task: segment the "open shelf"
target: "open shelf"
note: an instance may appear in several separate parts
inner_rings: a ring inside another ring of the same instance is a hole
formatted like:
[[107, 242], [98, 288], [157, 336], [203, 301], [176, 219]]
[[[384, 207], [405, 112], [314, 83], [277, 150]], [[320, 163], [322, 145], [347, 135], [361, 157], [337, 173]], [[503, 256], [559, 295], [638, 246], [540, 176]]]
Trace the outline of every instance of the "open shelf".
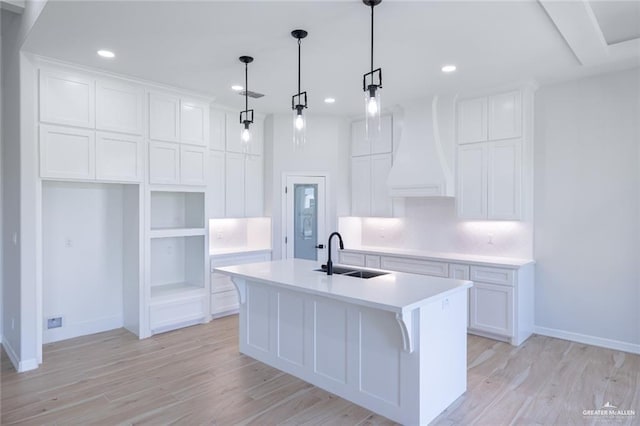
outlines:
[[177, 237], [200, 236], [204, 236], [206, 233], [206, 229], [202, 228], [177, 228], [175, 229], [155, 229], [150, 231], [150, 238], [160, 238]]
[[161, 238], [154, 238], [150, 240], [150, 289], [152, 298], [163, 297], [163, 298], [205, 288], [205, 237], [202, 231], [201, 235], [181, 236], [168, 236]]
[[151, 191], [150, 196], [150, 230], [194, 229], [205, 229], [204, 198], [204, 192], [182, 192], [160, 191]]
[[160, 285], [156, 285], [151, 287], [151, 299], [167, 298], [175, 296], [187, 295], [185, 294], [190, 293], [201, 293], [203, 290], [203, 283], [187, 282], [179, 282], [175, 283], [172, 283]]

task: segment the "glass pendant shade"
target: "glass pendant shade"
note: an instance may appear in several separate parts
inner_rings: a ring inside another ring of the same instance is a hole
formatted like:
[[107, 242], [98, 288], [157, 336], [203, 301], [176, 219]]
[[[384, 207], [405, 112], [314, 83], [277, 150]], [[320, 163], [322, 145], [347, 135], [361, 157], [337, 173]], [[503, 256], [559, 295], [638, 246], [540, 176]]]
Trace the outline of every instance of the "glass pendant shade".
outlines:
[[371, 143], [380, 137], [381, 129], [381, 119], [380, 115], [381, 109], [381, 103], [380, 94], [381, 90], [378, 88], [376, 89], [368, 90], [364, 91], [365, 95], [365, 124], [367, 141]]
[[303, 148], [306, 143], [306, 125], [307, 127], [306, 119], [306, 115], [302, 111], [294, 110], [293, 113], [293, 141], [294, 149], [299, 149]]
[[250, 129], [248, 123], [245, 123], [241, 131], [240, 135], [243, 152], [248, 152], [248, 148], [250, 143], [252, 139], [252, 134]]

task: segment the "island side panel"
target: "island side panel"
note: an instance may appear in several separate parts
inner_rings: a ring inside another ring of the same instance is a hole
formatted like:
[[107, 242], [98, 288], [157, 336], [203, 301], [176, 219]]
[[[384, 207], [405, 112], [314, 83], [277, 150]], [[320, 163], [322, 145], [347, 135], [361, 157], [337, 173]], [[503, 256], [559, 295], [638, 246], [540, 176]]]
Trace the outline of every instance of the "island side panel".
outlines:
[[246, 301], [240, 305], [240, 352], [304, 380], [391, 419], [404, 424], [415, 424], [419, 418], [420, 373], [419, 350], [409, 354], [403, 350], [401, 331], [394, 313], [346, 303], [329, 298], [293, 291], [276, 286], [247, 280], [237, 284], [245, 287]]

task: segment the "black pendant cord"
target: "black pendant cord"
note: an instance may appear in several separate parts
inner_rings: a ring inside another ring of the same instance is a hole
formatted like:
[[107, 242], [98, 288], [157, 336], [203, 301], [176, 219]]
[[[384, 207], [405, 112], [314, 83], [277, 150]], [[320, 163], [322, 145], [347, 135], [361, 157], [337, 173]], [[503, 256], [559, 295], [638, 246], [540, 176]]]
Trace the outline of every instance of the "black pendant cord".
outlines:
[[375, 71], [374, 70], [374, 3], [372, 3], [371, 6], [371, 72]]
[[301, 92], [301, 39], [298, 39], [298, 96]]
[[248, 112], [248, 63], [245, 63], [245, 112]]

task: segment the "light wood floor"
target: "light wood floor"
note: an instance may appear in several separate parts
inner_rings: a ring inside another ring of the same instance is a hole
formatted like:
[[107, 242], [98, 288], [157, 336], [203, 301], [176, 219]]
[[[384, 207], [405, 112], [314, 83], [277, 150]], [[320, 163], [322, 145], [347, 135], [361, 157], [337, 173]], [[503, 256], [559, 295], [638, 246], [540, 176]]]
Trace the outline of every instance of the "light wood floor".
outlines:
[[[127, 331], [117, 330], [46, 345], [44, 349], [44, 364], [36, 371], [17, 374], [3, 352], [1, 395], [2, 424], [169, 424], [281, 424], [384, 425], [392, 422], [320, 389], [238, 353], [236, 315], [209, 323], [159, 335], [141, 341]], [[433, 422], [440, 425], [459, 424], [499, 425], [504, 424], [640, 424], [640, 356], [535, 335], [518, 348], [484, 338], [468, 336], [468, 391]], [[636, 417], [608, 419], [583, 417], [583, 410], [601, 408], [607, 401], [621, 409], [637, 411]]]

